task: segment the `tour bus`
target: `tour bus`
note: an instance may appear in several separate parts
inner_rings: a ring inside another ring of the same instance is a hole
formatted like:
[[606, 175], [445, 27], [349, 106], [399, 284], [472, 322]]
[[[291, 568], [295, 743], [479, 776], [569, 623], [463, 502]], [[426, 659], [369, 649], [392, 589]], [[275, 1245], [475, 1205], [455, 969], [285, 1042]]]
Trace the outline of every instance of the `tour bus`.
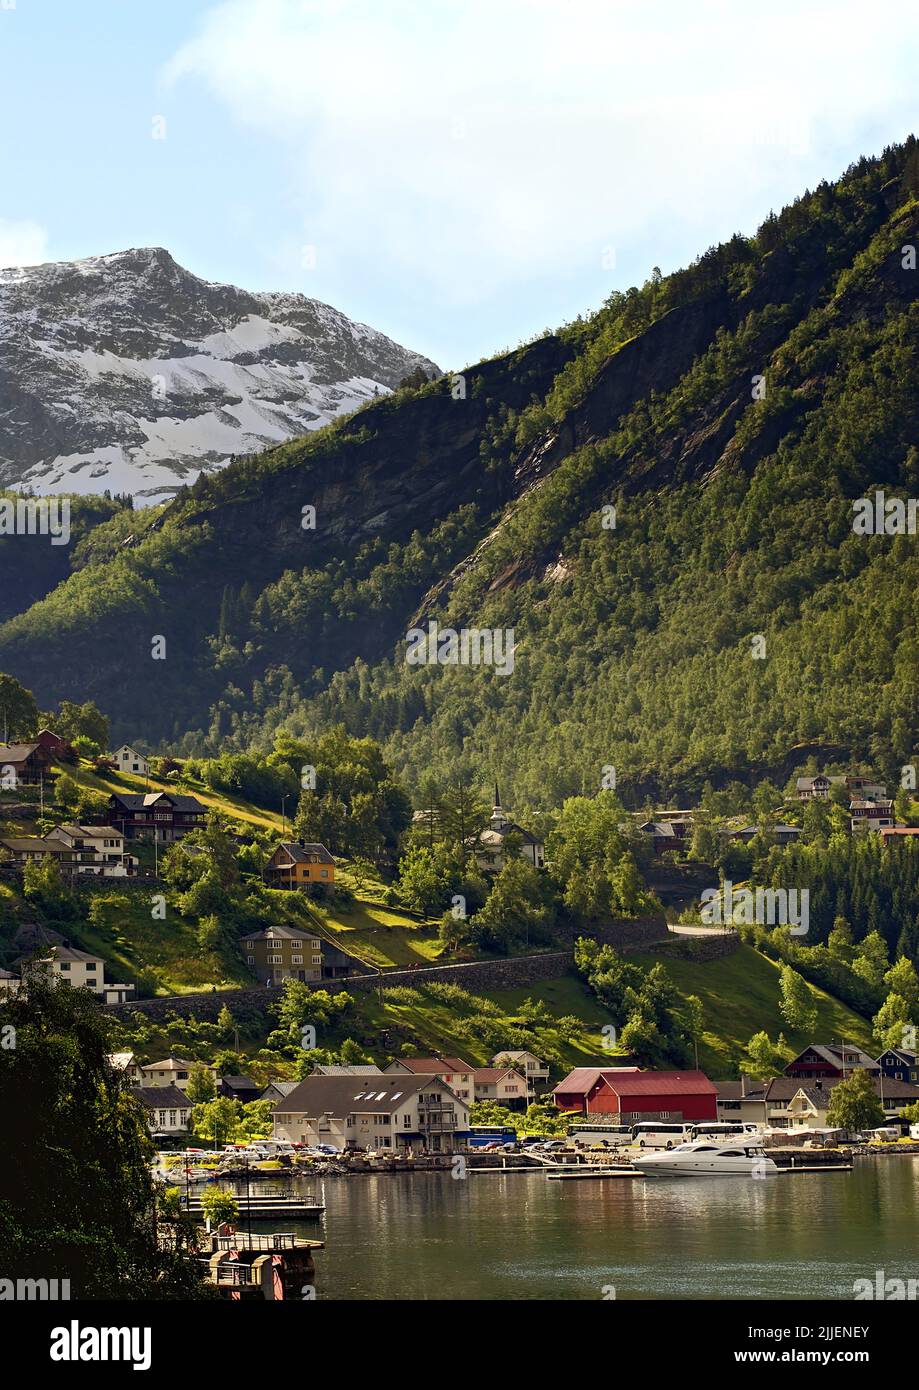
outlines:
[[641, 1148], [659, 1148], [670, 1149], [683, 1142], [685, 1125], [678, 1123], [665, 1123], [657, 1121], [644, 1121], [632, 1126], [633, 1142]]
[[628, 1125], [584, 1122], [571, 1124], [567, 1129], [567, 1134], [575, 1147], [600, 1148], [617, 1148], [632, 1144], [632, 1127]]
[[470, 1135], [468, 1141], [468, 1146], [474, 1148], [482, 1148], [496, 1143], [502, 1146], [515, 1145], [517, 1138], [516, 1132], [511, 1126], [478, 1124], [470, 1126]]
[[759, 1127], [754, 1123], [735, 1121], [737, 1122], [701, 1122], [684, 1126], [684, 1140], [693, 1141], [704, 1138], [710, 1138], [759, 1133]]

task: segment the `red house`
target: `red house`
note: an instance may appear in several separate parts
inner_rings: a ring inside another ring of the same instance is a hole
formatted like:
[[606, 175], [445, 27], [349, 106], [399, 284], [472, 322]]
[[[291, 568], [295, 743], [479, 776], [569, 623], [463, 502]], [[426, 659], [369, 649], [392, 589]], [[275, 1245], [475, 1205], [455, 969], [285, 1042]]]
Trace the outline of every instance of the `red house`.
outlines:
[[560, 1110], [588, 1115], [605, 1115], [615, 1122], [630, 1124], [646, 1120], [685, 1122], [717, 1120], [717, 1089], [701, 1071], [644, 1071], [637, 1068], [575, 1068], [575, 1069], [554, 1088], [555, 1103]]

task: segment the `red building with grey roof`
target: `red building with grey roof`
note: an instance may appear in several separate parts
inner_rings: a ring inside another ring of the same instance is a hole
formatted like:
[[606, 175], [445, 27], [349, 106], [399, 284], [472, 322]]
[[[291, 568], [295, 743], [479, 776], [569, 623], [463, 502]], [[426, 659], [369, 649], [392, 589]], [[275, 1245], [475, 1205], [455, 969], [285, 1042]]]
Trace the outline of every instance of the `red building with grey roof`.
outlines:
[[646, 1071], [635, 1068], [600, 1068], [580, 1067], [573, 1070], [552, 1090], [556, 1105], [562, 1111], [587, 1115], [605, 1115], [613, 1122], [631, 1124], [646, 1120], [685, 1122], [717, 1120], [717, 1089], [702, 1071]]

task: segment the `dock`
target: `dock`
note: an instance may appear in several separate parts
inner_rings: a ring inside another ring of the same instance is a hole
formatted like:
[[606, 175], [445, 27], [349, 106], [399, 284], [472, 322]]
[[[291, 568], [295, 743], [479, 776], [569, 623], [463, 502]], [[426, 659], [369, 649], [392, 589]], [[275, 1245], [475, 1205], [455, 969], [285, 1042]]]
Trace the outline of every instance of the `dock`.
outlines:
[[[287, 1218], [302, 1220], [318, 1220], [326, 1210], [324, 1204], [295, 1196], [251, 1194], [247, 1196], [231, 1193], [237, 1204], [240, 1220], [273, 1220]], [[193, 1196], [182, 1206], [190, 1215], [203, 1216], [205, 1212], [202, 1200], [199, 1196]]]
[[545, 1175], [548, 1180], [582, 1180], [603, 1179], [638, 1178], [643, 1176], [639, 1170], [630, 1167], [606, 1168], [596, 1165], [589, 1164], [584, 1166], [568, 1165], [563, 1165], [554, 1170], [550, 1169], [545, 1170]]

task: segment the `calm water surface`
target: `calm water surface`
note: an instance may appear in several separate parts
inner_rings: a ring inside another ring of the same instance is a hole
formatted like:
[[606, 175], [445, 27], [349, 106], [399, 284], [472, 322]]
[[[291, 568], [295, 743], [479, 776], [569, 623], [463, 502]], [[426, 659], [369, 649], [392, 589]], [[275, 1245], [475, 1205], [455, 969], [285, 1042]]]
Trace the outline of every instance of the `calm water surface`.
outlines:
[[[319, 1299], [499, 1300], [601, 1299], [605, 1286], [614, 1285], [617, 1299], [665, 1298], [732, 1299], [740, 1298], [853, 1299], [853, 1281], [884, 1269], [887, 1278], [919, 1278], [919, 1159], [899, 1157], [857, 1162], [854, 1172], [785, 1175], [765, 1180], [680, 1179], [549, 1182], [543, 1174], [476, 1174], [459, 1181], [446, 1174], [400, 1174], [300, 1181], [300, 1191], [313, 1193], [327, 1206], [324, 1222], [298, 1225], [300, 1234], [326, 1240], [326, 1248], [316, 1254]], [[289, 1220], [273, 1229], [292, 1229]]]

